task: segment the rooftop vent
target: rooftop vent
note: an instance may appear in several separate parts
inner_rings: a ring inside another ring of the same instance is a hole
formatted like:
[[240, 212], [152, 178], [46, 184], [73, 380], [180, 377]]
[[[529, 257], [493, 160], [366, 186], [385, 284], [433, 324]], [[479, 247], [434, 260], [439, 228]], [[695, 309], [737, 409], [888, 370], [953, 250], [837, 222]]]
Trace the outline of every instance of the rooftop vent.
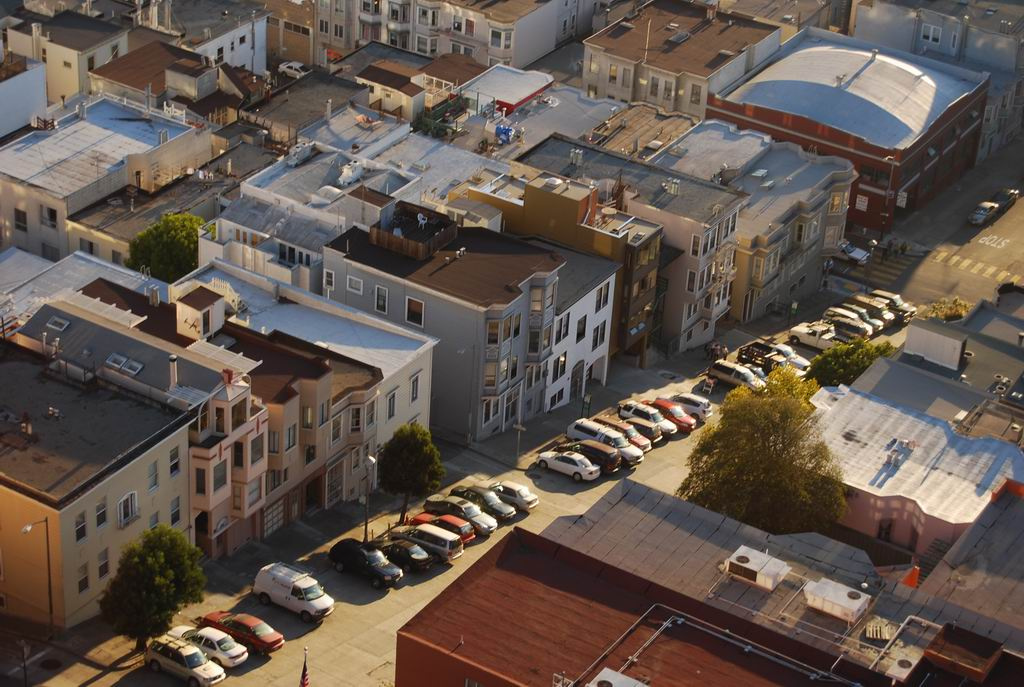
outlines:
[[771, 189], [775, 184], [775, 180], [767, 180], [762, 183], [761, 183], [760, 187], [764, 189]]
[[640, 681], [609, 668], [603, 668], [598, 674], [595, 679], [588, 683], [586, 687], [647, 687], [647, 683]]
[[125, 356], [116, 352], [112, 352], [105, 361], [105, 365], [110, 368], [119, 370], [129, 359]]
[[631, 30], [636, 27], [631, 23], [623, 21], [624, 22], [620, 22], [619, 26], [624, 29], [627, 30]]
[[767, 176], [769, 170], [762, 168], [752, 171], [750, 175], [755, 178], [763, 178]]
[[668, 39], [668, 41], [677, 44], [681, 44], [688, 40], [691, 36], [690, 32], [683, 31], [676, 33]]
[[286, 158], [286, 164], [290, 167], [295, 167], [301, 164], [310, 158], [313, 154], [315, 150], [315, 145], [311, 142], [299, 143], [291, 147]]
[[886, 676], [901, 683], [905, 681], [917, 664], [913, 661], [907, 658], [899, 658], [892, 663], [886, 670]]
[[64, 331], [69, 326], [70, 322], [63, 318], [57, 316], [53, 316], [47, 321], [46, 326], [59, 332]]
[[806, 602], [810, 607], [827, 614], [845, 621], [850, 625], [856, 623], [866, 611], [872, 598], [864, 592], [846, 586], [827, 578], [823, 578], [817, 581], [808, 582], [803, 588]]
[[773, 591], [791, 570], [791, 567], [781, 560], [746, 546], [740, 546], [732, 556], [727, 560], [726, 571], [730, 576], [767, 591]]

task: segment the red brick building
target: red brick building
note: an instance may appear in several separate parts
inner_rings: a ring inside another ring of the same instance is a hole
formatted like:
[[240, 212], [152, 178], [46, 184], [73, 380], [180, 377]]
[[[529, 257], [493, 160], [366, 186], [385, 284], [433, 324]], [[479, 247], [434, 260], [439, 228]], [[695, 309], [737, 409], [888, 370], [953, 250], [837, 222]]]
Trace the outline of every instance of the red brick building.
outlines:
[[718, 94], [708, 96], [707, 117], [721, 119], [771, 135], [776, 140], [794, 142], [814, 153], [844, 157], [854, 164], [860, 176], [850, 192], [849, 222], [884, 232], [890, 228], [894, 219], [923, 205], [973, 166], [979, 143], [989, 81], [987, 73], [978, 73], [921, 56], [884, 48], [819, 29], [806, 29], [790, 40], [765, 68]]

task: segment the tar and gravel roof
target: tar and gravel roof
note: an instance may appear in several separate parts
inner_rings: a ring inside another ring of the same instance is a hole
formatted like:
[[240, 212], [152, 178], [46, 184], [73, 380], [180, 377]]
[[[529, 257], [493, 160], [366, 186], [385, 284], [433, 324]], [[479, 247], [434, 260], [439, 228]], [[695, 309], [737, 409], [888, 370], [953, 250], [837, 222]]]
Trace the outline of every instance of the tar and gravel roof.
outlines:
[[839, 130], [853, 134], [883, 148], [906, 148], [930, 128], [951, 105], [976, 90], [986, 79], [986, 75], [949, 66], [933, 60], [815, 29], [806, 29], [787, 42], [766, 67], [722, 96], [730, 102], [753, 105], [801, 116]]
[[88, 105], [84, 119], [73, 113], [59, 120], [55, 129], [34, 131], [0, 148], [0, 169], [5, 175], [43, 189], [58, 197], [66, 197], [122, 167], [127, 156], [148, 152], [160, 144], [160, 131], [167, 131], [169, 141], [190, 132], [192, 128], [176, 121], [155, 115], [144, 117], [141, 111], [106, 98], [102, 98]]
[[542, 238], [527, 238], [527, 242], [542, 249], [556, 253], [563, 258], [565, 262], [558, 272], [558, 283], [556, 303], [556, 312], [560, 314], [566, 312], [577, 302], [612, 277], [621, 266], [620, 264], [597, 256], [590, 255]]
[[[116, 23], [96, 18], [74, 11], [63, 11], [41, 22], [43, 35], [48, 37], [50, 42], [78, 52], [88, 51], [116, 38], [128, 30]], [[26, 21], [9, 29], [24, 34], [31, 35], [33, 22]]]

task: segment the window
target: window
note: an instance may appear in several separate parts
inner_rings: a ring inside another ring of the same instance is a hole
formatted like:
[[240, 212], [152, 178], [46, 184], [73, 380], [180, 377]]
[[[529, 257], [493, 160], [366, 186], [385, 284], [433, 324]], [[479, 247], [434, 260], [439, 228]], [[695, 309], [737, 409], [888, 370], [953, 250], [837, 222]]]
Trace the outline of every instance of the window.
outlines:
[[424, 324], [424, 303], [418, 299], [406, 297], [406, 321], [409, 323], [422, 328]]
[[551, 283], [545, 290], [545, 308], [550, 308], [554, 306], [555, 297], [556, 291], [555, 283]]
[[464, 33], [468, 36], [473, 36], [475, 31], [475, 24], [474, 20], [470, 19], [465, 19], [465, 28]]
[[104, 579], [109, 573], [109, 553], [107, 548], [105, 548], [99, 552], [97, 558], [97, 571], [98, 579]]
[[148, 466], [148, 490], [151, 492], [157, 489], [159, 485], [158, 468], [158, 463], [155, 461]]
[[323, 290], [326, 292], [335, 289], [335, 274], [333, 270], [328, 270], [324, 269], [323, 286]]
[[540, 349], [540, 330], [530, 329], [528, 336], [528, 353], [533, 354], [539, 353]]
[[331, 433], [331, 440], [332, 444], [336, 443], [341, 440], [342, 434], [342, 416], [340, 414], [332, 418]]
[[363, 283], [362, 279], [348, 275], [347, 280], [347, 290], [358, 295], [362, 295], [363, 291]]
[[923, 24], [922, 29], [922, 40], [936, 44], [940, 43], [941, 35], [941, 29], [940, 27], [928, 24]]
[[357, 406], [350, 409], [350, 432], [354, 433], [362, 431], [362, 408]]
[[500, 361], [499, 368], [499, 373], [498, 382], [504, 383], [508, 378], [509, 359], [506, 357]]
[[878, 526], [877, 538], [883, 541], [891, 542], [892, 538], [893, 520], [890, 518], [880, 519]]
[[309, 406], [303, 406], [301, 414], [302, 427], [305, 429], [312, 429], [314, 422], [314, 409]]
[[609, 71], [608, 80], [610, 84], [616, 84], [617, 80], [617, 76], [618, 70], [617, 65], [611, 64], [609, 67]]
[[44, 227], [54, 229], [56, 228], [58, 219], [57, 210], [44, 205], [40, 205], [40, 224]]
[[96, 528], [98, 529], [106, 525], [107, 519], [107, 512], [106, 501], [104, 497], [96, 506], [95, 511], [95, 516]]
[[576, 343], [578, 343], [584, 339], [586, 334], [587, 326], [587, 316], [585, 315], [577, 321]]
[[126, 494], [118, 503], [118, 526], [123, 528], [138, 518], [138, 507], [137, 492], [132, 491]]
[[410, 402], [414, 403], [418, 400], [419, 394], [419, 383], [420, 377], [418, 373], [412, 377], [410, 387]]
[[219, 434], [225, 434], [225, 416], [224, 409], [220, 407], [215, 407], [215, 424], [214, 431]]
[[394, 419], [396, 412], [397, 391], [393, 391], [386, 397], [386, 416], [388, 420]]
[[650, 88], [649, 92], [652, 97], [657, 97], [659, 92], [659, 78], [651, 76], [650, 79]]
[[261, 483], [259, 478], [256, 478], [249, 483], [247, 489], [247, 505], [250, 507], [257, 503], [260, 499], [262, 495]]
[[702, 90], [701, 86], [696, 84], [691, 84], [690, 101], [691, 104], [699, 105], [701, 103], [702, 95]]
[[342, 39], [343, 37], [343, 24], [333, 24], [333, 34], [335, 38]]
[[843, 194], [839, 193], [832, 193], [830, 197], [828, 213], [830, 214], [835, 214], [841, 212], [843, 204]]
[[75, 537], [77, 543], [85, 539], [87, 534], [86, 515], [84, 511], [76, 515], [75, 526]]
[[253, 438], [250, 444], [250, 465], [255, 465], [264, 458], [264, 436], [260, 434]]
[[292, 448], [296, 445], [297, 435], [297, 425], [293, 423], [292, 425], [287, 428], [286, 433], [286, 438], [285, 449], [286, 451]]
[[246, 37], [244, 34], [239, 36], [238, 40], [238, 44], [243, 46], [246, 42]]
[[325, 34], [329, 33], [329, 21], [325, 19], [319, 19], [319, 32]]
[[503, 31], [492, 29], [490, 36], [490, 45], [492, 48], [507, 49], [511, 48], [512, 35], [510, 31]]
[[696, 272], [692, 270], [688, 270], [687, 275], [686, 286], [686, 290], [691, 293], [695, 292], [696, 286]]
[[316, 448], [315, 444], [306, 444], [304, 452], [305, 460], [305, 464], [310, 464], [316, 460]]
[[89, 55], [87, 58], [87, 70], [92, 72], [95, 68], [95, 55]]
[[169, 459], [169, 473], [172, 478], [180, 472], [180, 466], [179, 447], [173, 447], [170, 452]]
[[63, 63], [63, 67], [67, 69], [71, 69], [72, 65], [70, 61], [64, 60]]
[[[219, 64], [224, 61], [224, 50], [223, 46], [217, 47], [215, 62]], [[306, 29], [306, 30], [308, 34], [308, 29]]]
[[565, 373], [567, 364], [567, 354], [565, 352], [555, 360], [552, 370], [552, 382], [556, 381], [562, 377]]
[[149, 519], [149, 529], [154, 529], [159, 523], [159, 511], [152, 513]]
[[483, 423], [487, 424], [497, 416], [497, 402], [493, 399], [485, 399], [482, 404]]
[[227, 460], [222, 460], [213, 467], [213, 492], [215, 493], [225, 486], [227, 483]]
[[509, 379], [514, 380], [518, 377], [519, 365], [519, 360], [517, 356], [512, 356], [510, 360], [509, 369]]
[[551, 340], [552, 326], [548, 325], [542, 330], [542, 340], [541, 344], [543, 349], [545, 350], [551, 346]]
[[89, 584], [88, 563], [79, 566], [77, 575], [78, 583], [78, 590], [80, 594], [88, 590]]
[[233, 462], [233, 468], [243, 469], [245, 464], [244, 457], [244, 447], [242, 442], [235, 441], [231, 451]]
[[172, 526], [177, 525], [180, 521], [180, 497], [177, 496], [172, 499], [170, 506], [170, 523]]
[[501, 323], [497, 320], [492, 320], [487, 322], [487, 345], [497, 345], [500, 340], [500, 333]]
[[455, 16], [452, 21], [452, 30], [460, 33], [463, 32], [463, 21], [461, 17]]
[[195, 468], [195, 493], [198, 495], [206, 495], [206, 472], [205, 468]]
[[271, 453], [278, 453], [280, 444], [279, 437], [279, 432], [272, 430], [268, 430], [267, 436], [268, 438], [268, 451]]
[[607, 322], [601, 322], [601, 324], [593, 329], [592, 342], [592, 350], [596, 350], [601, 345], [605, 342], [606, 336], [606, 328]]
[[373, 400], [366, 404], [366, 427], [371, 428], [375, 423], [376, 400]]
[[245, 423], [248, 418], [248, 399], [243, 399], [234, 404], [231, 410], [231, 415], [232, 429], [236, 429]]
[[606, 307], [609, 301], [610, 291], [610, 283], [606, 283], [597, 290], [596, 298], [595, 313]]
[[15, 208], [14, 213], [14, 228], [20, 231], [27, 232], [27, 213], [23, 210]]

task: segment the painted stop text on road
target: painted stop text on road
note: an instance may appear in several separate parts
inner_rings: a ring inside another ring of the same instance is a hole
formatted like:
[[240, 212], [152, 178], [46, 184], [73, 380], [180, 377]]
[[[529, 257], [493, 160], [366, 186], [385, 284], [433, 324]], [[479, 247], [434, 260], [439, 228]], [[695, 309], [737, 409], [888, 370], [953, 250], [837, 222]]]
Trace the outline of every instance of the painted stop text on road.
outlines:
[[994, 234], [989, 234], [978, 239], [978, 243], [994, 248], [999, 249], [1005, 248], [1010, 243], [1011, 239], [1007, 238], [1004, 238]]

